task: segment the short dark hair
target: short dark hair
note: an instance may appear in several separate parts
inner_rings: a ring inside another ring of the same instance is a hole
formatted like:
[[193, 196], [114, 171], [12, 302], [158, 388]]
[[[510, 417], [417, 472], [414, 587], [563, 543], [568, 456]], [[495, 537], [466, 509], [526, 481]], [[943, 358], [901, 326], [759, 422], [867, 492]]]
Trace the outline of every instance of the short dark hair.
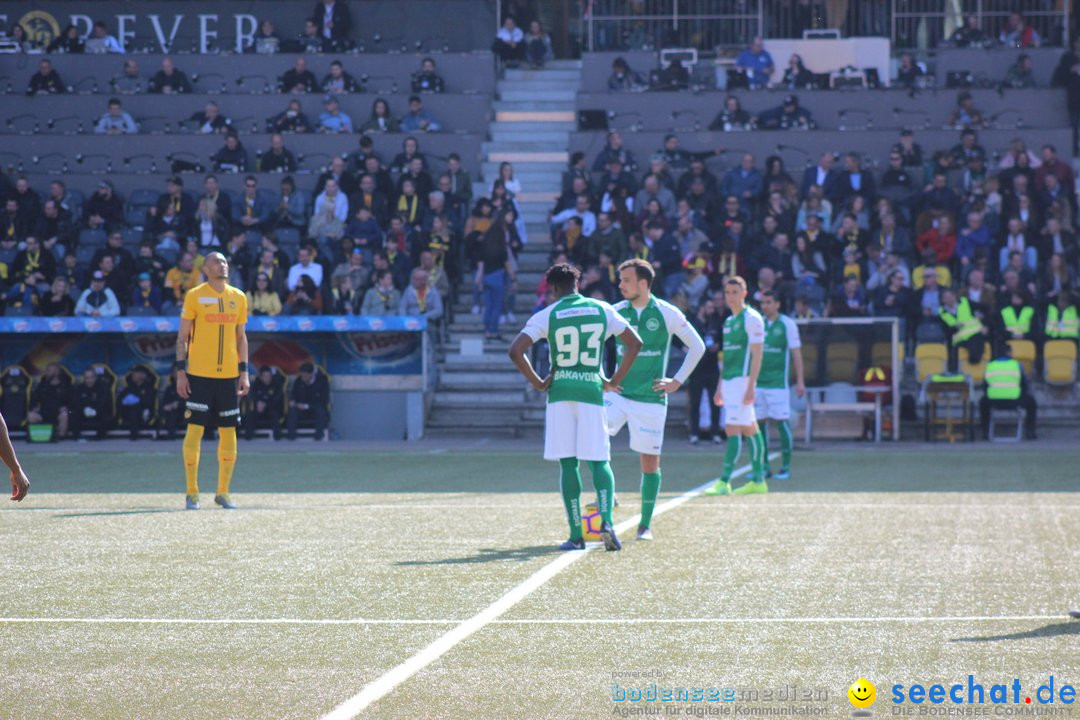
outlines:
[[622, 270], [633, 269], [638, 279], [647, 281], [649, 287], [651, 288], [655, 279], [655, 271], [652, 265], [646, 261], [639, 258], [634, 258], [625, 261], [619, 265], [618, 270], [621, 274]]
[[545, 278], [550, 288], [558, 294], [567, 294], [575, 291], [581, 276], [581, 272], [575, 266], [565, 263], [561, 263], [552, 266], [545, 272]]
[[408, 102], [411, 103], [415, 102], [420, 103], [422, 102], [420, 97], [417, 95], [412, 95], [408, 98]]
[[747, 284], [744, 278], [738, 275], [732, 275], [727, 278], [724, 285], [734, 285], [740, 287], [745, 292], [747, 289]]
[[759, 293], [763, 298], [767, 297], [779, 302], [779, 298], [777, 293], [773, 290], [764, 290]]

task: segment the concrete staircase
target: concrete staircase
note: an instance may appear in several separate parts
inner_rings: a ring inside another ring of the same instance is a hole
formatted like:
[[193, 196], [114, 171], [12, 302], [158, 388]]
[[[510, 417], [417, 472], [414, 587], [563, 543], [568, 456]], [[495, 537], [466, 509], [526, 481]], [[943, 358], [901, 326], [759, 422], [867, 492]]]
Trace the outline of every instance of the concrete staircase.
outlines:
[[543, 399], [530, 391], [506, 355], [509, 340], [514, 338], [536, 305], [535, 290], [547, 266], [551, 243], [546, 216], [561, 191], [562, 174], [568, 163], [569, 134], [576, 125], [575, 99], [581, 82], [581, 62], [562, 60], [550, 63], [542, 70], [508, 69], [498, 85], [495, 118], [489, 129], [490, 141], [483, 145], [482, 181], [474, 186], [474, 197], [486, 196], [501, 162], [512, 162], [523, 192], [516, 198], [526, 225], [528, 239], [519, 260], [516, 301], [513, 310], [517, 320], [503, 324], [501, 332], [508, 342], [483, 342], [482, 316], [471, 314], [473, 291], [469, 276], [454, 301], [456, 315], [438, 372], [438, 384], [431, 406], [426, 431], [430, 434], [493, 434], [516, 435], [543, 429]]

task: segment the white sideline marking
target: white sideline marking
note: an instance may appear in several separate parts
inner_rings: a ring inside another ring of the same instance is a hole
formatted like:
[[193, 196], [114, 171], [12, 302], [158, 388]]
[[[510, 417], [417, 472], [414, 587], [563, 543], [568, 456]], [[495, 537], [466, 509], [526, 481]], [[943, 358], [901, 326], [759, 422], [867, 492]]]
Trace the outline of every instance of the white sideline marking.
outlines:
[[[500, 618], [489, 621], [493, 625], [651, 625], [674, 624], [724, 624], [729, 625], [883, 623], [924, 623], [997, 622], [1061, 620], [1068, 616], [1061, 615], [952, 616], [820, 617], [783, 617], [761, 618], [746, 617], [652, 618], [575, 618], [553, 619], [533, 618], [511, 619]], [[276, 618], [119, 618], [87, 618], [12, 617], [0, 619], [0, 624], [78, 624], [95, 625], [118, 624], [153, 625], [345, 625], [353, 626], [374, 625], [456, 625], [468, 621], [459, 619], [377, 619], [355, 618], [332, 619]]]
[[[400, 664], [366, 685], [360, 692], [338, 705], [335, 709], [323, 716], [321, 720], [351, 720], [373, 703], [384, 697], [410, 678], [485, 626], [497, 620], [500, 616], [576, 561], [594, 550], [596, 546], [580, 551], [572, 551], [561, 555], [472, 617], [458, 625]], [[654, 518], [689, 501], [712, 485], [714, 481], [709, 481], [665, 502], [656, 505], [653, 514]], [[637, 514], [614, 526], [617, 534], [637, 527], [641, 514]], [[748, 464], [734, 472], [732, 478], [744, 475], [752, 469]], [[774, 453], [769, 458], [779, 457], [779, 453]]]

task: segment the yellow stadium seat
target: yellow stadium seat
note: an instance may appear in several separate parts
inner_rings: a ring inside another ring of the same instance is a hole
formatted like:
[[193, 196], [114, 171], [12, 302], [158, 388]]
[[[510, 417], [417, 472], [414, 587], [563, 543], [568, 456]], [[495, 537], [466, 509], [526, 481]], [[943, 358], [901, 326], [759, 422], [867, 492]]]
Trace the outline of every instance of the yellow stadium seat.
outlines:
[[817, 345], [811, 344], [803, 344], [800, 350], [803, 360], [805, 372], [807, 378], [812, 378], [816, 376], [817, 369], [818, 349]]
[[826, 350], [826, 370], [828, 383], [843, 382], [853, 382], [856, 378], [858, 367], [858, 346], [853, 342], [828, 343]]
[[1047, 340], [1043, 347], [1044, 365], [1044, 376], [1047, 383], [1054, 385], [1073, 385], [1076, 381], [1077, 346], [1072, 340]]
[[985, 343], [983, 356], [978, 364], [971, 364], [969, 361], [969, 354], [967, 349], [963, 347], [958, 348], [958, 368], [960, 372], [969, 375], [974, 383], [977, 385], [982, 383], [984, 379], [985, 368], [991, 358], [991, 351], [989, 343]]
[[[873, 343], [871, 350], [871, 365], [879, 367], [892, 367], [892, 343], [883, 341]], [[902, 365], [904, 357], [904, 348], [901, 342], [897, 347], [897, 360]]]
[[1007, 341], [1012, 349], [1012, 358], [1020, 362], [1026, 374], [1030, 377], [1033, 376], [1036, 357], [1036, 347], [1034, 341], [1019, 339], [1021, 340], [1013, 339]]
[[925, 381], [931, 375], [945, 372], [948, 359], [948, 349], [943, 343], [919, 343], [915, 349], [915, 355], [918, 379], [920, 383]]

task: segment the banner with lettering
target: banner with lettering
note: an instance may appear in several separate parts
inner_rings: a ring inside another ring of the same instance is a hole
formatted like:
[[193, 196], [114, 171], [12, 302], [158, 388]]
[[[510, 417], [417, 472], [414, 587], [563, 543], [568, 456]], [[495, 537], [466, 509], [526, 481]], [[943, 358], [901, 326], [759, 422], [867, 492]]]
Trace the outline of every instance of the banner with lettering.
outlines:
[[[423, 317], [316, 316], [278, 318], [252, 317], [247, 325], [252, 366], [272, 365], [289, 374], [295, 374], [303, 362], [311, 362], [321, 366], [332, 375], [418, 375], [423, 373], [422, 340], [426, 323]], [[173, 364], [179, 319], [174, 317], [155, 318], [0, 318], [0, 366], [20, 365], [32, 376], [40, 375], [48, 364], [56, 361], [75, 374], [95, 363], [106, 363], [120, 377], [139, 363], [148, 366], [160, 375], [168, 375]]]

